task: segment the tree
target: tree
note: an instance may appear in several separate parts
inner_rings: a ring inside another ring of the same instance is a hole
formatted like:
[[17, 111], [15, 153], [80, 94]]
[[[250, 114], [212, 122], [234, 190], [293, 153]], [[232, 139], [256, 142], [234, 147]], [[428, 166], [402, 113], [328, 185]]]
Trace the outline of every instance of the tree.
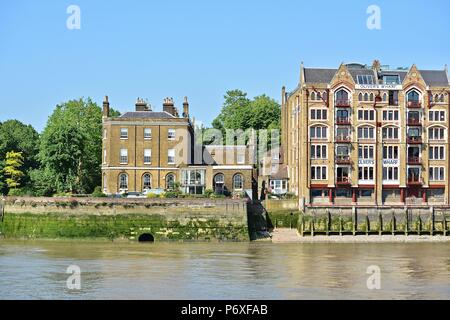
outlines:
[[249, 129], [253, 129], [258, 130], [265, 129], [269, 130], [274, 129], [279, 129], [280, 127], [281, 107], [275, 100], [263, 94], [264, 95], [257, 96], [251, 100], [247, 98], [247, 94], [245, 92], [236, 89], [236, 90], [227, 91], [224, 97], [225, 100], [222, 107], [221, 112], [213, 121], [212, 124], [213, 128], [221, 130], [223, 135], [225, 135], [227, 129], [240, 129], [244, 132]]
[[[13, 151], [22, 153], [24, 160], [24, 162], [21, 170], [24, 174], [21, 180], [21, 187], [30, 187], [31, 183], [30, 182], [29, 172], [38, 167], [39, 135], [31, 125], [26, 125], [17, 120], [8, 120], [0, 124], [0, 169], [2, 168], [1, 163], [5, 160], [7, 152]], [[0, 193], [7, 194], [5, 179], [0, 173]]]
[[34, 182], [43, 189], [39, 189], [37, 193], [48, 193], [49, 181], [55, 192], [91, 193], [97, 185], [101, 185], [101, 181], [102, 127], [102, 112], [100, 107], [89, 98], [85, 100], [81, 98], [77, 100], [72, 100], [57, 106], [53, 113], [50, 117], [42, 134], [39, 156], [42, 166], [41, 170], [33, 173]]
[[3, 171], [6, 178], [6, 183], [9, 189], [17, 189], [20, 185], [20, 181], [24, 174], [20, 169], [24, 163], [23, 156], [21, 152], [17, 152], [11, 151], [12, 152], [7, 152], [6, 156], [5, 165]]

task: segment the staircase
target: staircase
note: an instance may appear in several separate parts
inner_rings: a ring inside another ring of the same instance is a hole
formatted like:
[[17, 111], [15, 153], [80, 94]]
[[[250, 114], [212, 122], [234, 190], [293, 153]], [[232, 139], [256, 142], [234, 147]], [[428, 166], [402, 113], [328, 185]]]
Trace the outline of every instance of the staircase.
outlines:
[[301, 238], [297, 230], [295, 229], [282, 228], [278, 228], [273, 230], [272, 235], [272, 242], [277, 243], [291, 243], [300, 242]]

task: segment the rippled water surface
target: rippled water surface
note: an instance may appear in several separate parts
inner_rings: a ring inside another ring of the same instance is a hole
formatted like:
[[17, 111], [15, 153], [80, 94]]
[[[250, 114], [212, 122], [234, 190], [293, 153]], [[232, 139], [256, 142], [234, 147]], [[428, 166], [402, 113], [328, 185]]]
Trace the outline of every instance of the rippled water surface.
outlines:
[[[450, 245], [445, 243], [377, 244], [283, 244], [261, 243], [154, 243], [150, 244], [73, 241], [18, 241], [0, 240], [0, 299], [209, 299], [404, 299], [413, 298], [450, 299]], [[69, 265], [78, 265], [81, 269], [81, 290], [68, 290], [66, 284], [67, 277], [66, 270]], [[367, 290], [367, 266], [376, 265], [381, 269], [381, 290]]]

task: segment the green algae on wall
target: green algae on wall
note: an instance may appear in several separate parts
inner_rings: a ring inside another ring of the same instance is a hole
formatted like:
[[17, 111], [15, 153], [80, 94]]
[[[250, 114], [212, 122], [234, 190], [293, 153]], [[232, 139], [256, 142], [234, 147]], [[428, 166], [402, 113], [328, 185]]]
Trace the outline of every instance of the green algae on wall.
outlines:
[[3, 223], [0, 223], [0, 234], [7, 238], [97, 238], [138, 240], [139, 236], [145, 233], [153, 235], [155, 241], [178, 240], [194, 240], [204, 241], [210, 240], [233, 241], [249, 241], [248, 225], [229, 222], [221, 218], [193, 216], [182, 219], [169, 220], [164, 215], [150, 214], [91, 215], [70, 214], [64, 215], [56, 213], [41, 214], [21, 213], [6, 213]]

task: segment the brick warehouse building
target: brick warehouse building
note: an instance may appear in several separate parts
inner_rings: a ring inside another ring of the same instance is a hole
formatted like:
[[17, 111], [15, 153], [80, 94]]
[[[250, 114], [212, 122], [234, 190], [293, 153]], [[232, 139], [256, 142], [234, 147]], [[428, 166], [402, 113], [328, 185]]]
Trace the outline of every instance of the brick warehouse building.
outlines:
[[450, 159], [448, 140], [450, 100], [450, 88], [447, 66], [442, 70], [420, 70], [414, 65], [410, 68], [389, 69], [383, 66], [376, 60], [371, 67], [355, 63], [341, 65], [336, 69], [306, 68], [301, 65], [299, 86], [289, 94], [282, 88], [282, 144], [288, 169], [290, 191], [299, 196], [299, 205], [342, 204], [364, 205], [425, 204], [450, 204], [448, 172]]
[[[108, 96], [103, 103], [103, 126], [102, 185], [104, 193], [111, 194], [129, 192], [154, 192], [158, 193], [173, 188], [178, 183], [183, 193], [202, 194], [207, 189], [212, 189], [219, 193], [229, 194], [246, 192], [252, 198], [255, 183], [252, 156], [252, 146], [199, 146], [195, 145], [194, 126], [189, 116], [189, 104], [186, 97], [183, 103], [183, 112], [180, 116], [172, 98], [164, 98], [163, 111], [153, 111], [149, 105], [142, 99], [138, 99], [135, 105], [135, 111], [125, 113], [117, 117], [111, 117]], [[200, 149], [200, 157], [197, 156]]]

